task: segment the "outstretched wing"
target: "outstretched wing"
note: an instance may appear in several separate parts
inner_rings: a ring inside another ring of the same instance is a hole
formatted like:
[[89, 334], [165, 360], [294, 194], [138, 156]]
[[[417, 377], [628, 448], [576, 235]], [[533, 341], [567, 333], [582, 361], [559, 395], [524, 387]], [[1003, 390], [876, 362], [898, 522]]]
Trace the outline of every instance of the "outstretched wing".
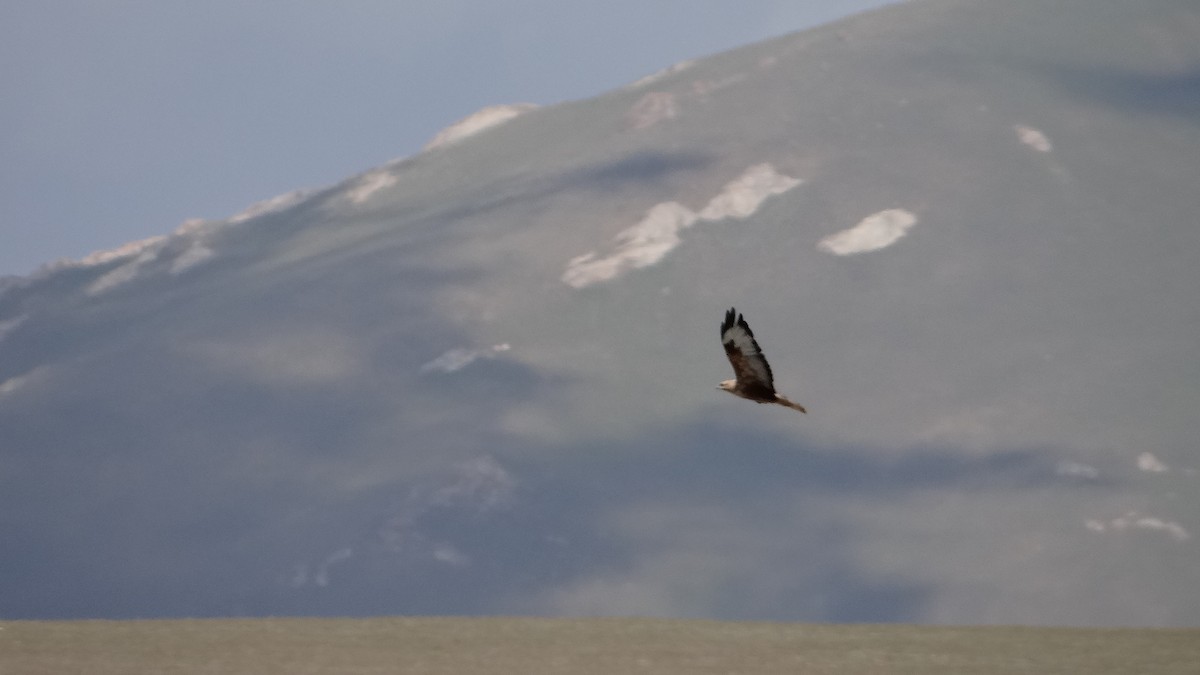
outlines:
[[748, 393], [767, 394], [774, 395], [773, 377], [768, 363], [743, 316], [737, 313], [732, 307], [727, 313], [721, 327], [721, 337], [726, 354], [734, 370], [738, 388]]

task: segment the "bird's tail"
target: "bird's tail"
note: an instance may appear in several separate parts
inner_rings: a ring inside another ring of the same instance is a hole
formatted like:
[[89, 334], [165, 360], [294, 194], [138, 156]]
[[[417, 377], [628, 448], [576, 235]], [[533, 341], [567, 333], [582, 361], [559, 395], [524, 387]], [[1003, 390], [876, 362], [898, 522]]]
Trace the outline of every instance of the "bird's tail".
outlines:
[[794, 402], [780, 395], [776, 394], [776, 402], [780, 404], [798, 411], [802, 413], [807, 413], [806, 409], [801, 405]]

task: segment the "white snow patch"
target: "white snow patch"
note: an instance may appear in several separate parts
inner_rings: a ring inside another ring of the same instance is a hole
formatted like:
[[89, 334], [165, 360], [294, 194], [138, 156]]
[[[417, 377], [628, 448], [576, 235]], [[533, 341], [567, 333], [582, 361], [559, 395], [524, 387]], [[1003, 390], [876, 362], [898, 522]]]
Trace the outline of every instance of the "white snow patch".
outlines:
[[634, 129], [646, 129], [662, 121], [676, 118], [679, 113], [679, 105], [674, 94], [667, 92], [649, 92], [632, 105], [626, 114], [627, 123]]
[[1040, 152], [1050, 152], [1052, 149], [1052, 145], [1044, 133], [1035, 128], [1023, 125], [1015, 125], [1014, 129], [1020, 141], [1026, 145]]
[[421, 366], [420, 373], [434, 372], [451, 373], [460, 370], [480, 358], [492, 358], [501, 353], [510, 350], [511, 346], [507, 343], [500, 343], [487, 348], [479, 349], [473, 349], [457, 348], [448, 350], [434, 359]]
[[1149, 452], [1142, 452], [1137, 459], [1137, 465], [1140, 470], [1144, 472], [1157, 473], [1165, 472], [1170, 469], [1154, 455]]
[[1182, 526], [1178, 523], [1173, 521], [1165, 521], [1158, 518], [1150, 517], [1144, 517], [1138, 519], [1135, 523], [1135, 527], [1164, 531], [1177, 541], [1188, 541], [1191, 537], [1190, 533]]
[[154, 261], [158, 255], [158, 250], [154, 248], [147, 248], [137, 258], [106, 273], [97, 279], [84, 290], [88, 296], [97, 296], [129, 282], [136, 278], [144, 264]]
[[455, 465], [457, 477], [455, 481], [434, 491], [427, 502], [429, 507], [468, 507], [480, 514], [486, 513], [507, 507], [513, 500], [517, 483], [516, 479], [495, 460], [489, 456], [484, 455]]
[[316, 586], [321, 587], [326, 587], [329, 583], [329, 569], [333, 566], [351, 558], [353, 555], [353, 550], [347, 547], [335, 551], [324, 560], [314, 575], [313, 581]]
[[172, 232], [172, 236], [183, 237], [194, 237], [202, 235], [213, 229], [215, 224], [211, 221], [203, 218], [189, 218], [183, 222]]
[[[127, 282], [136, 277], [141, 265], [154, 259], [171, 240], [178, 237], [200, 238], [226, 225], [238, 224], [266, 214], [283, 210], [300, 202], [312, 194], [313, 190], [297, 190], [258, 202], [239, 213], [223, 221], [212, 221], [199, 218], [187, 219], [170, 236], [160, 235], [126, 243], [116, 248], [97, 251], [91, 253], [78, 260], [62, 259], [45, 264], [30, 276], [30, 280], [42, 279], [65, 269], [93, 267], [124, 259], [137, 258], [132, 263], [110, 271], [84, 290], [90, 295], [95, 295]], [[205, 246], [203, 250], [187, 251], [182, 255], [187, 258], [181, 263], [179, 268], [172, 267], [174, 274], [194, 265], [213, 253]]]
[[284, 582], [289, 586], [297, 588], [302, 587], [308, 583], [308, 565], [304, 563], [298, 563], [294, 565], [291, 573]]
[[214, 251], [204, 244], [198, 241], [194, 241], [185, 251], [175, 258], [171, 265], [169, 270], [171, 275], [177, 275], [202, 263], [215, 255]]
[[28, 378], [22, 375], [23, 376], [14, 376], [0, 383], [0, 396], [5, 396], [14, 392], [26, 383]]
[[1110, 530], [1117, 532], [1135, 529], [1143, 529], [1164, 532], [1175, 540], [1181, 542], [1190, 540], [1191, 534], [1179, 523], [1151, 516], [1143, 516], [1135, 511], [1131, 511], [1106, 523], [1103, 521], [1094, 519], [1086, 521], [1085, 525], [1089, 530], [1100, 533]]
[[658, 262], [680, 243], [679, 231], [693, 224], [697, 218], [696, 214], [681, 204], [673, 201], [657, 204], [648, 211], [643, 219], [615, 236], [616, 250], [602, 259], [594, 252], [585, 253], [570, 260], [562, 277], [562, 281], [575, 288], [582, 288], [599, 282], [613, 279], [630, 270], [649, 266]]
[[615, 250], [603, 257], [592, 251], [570, 259], [561, 278], [563, 282], [575, 288], [581, 288], [597, 283], [614, 279], [629, 271], [656, 264], [681, 243], [680, 232], [699, 220], [716, 221], [732, 218], [743, 219], [753, 214], [768, 197], [789, 191], [803, 182], [778, 173], [770, 163], [764, 163], [748, 167], [742, 175], [730, 182], [698, 213], [675, 201], [662, 202], [652, 207], [638, 223], [620, 232], [614, 238]]
[[326, 587], [330, 584], [329, 573], [330, 568], [353, 557], [354, 553], [352, 548], [345, 547], [334, 551], [328, 555], [310, 572], [310, 565], [304, 562], [298, 563], [293, 567], [292, 573], [285, 581], [288, 585], [297, 588], [306, 586], [310, 584], [320, 587]]
[[735, 74], [714, 80], [710, 80], [701, 79], [694, 81], [691, 89], [692, 93], [698, 96], [707, 96], [715, 92], [743, 81], [747, 78], [745, 74]]
[[767, 198], [786, 192], [801, 184], [801, 180], [778, 173], [770, 163], [764, 163], [749, 167], [742, 175], [726, 184], [718, 195], [712, 199], [706, 207], [700, 211], [699, 218], [706, 220], [719, 220], [727, 218], [744, 219], [755, 213]]
[[383, 170], [369, 172], [361, 178], [356, 186], [347, 193], [347, 197], [355, 204], [361, 204], [377, 192], [393, 185], [397, 182], [397, 178], [392, 174]]
[[1081, 463], [1070, 461], [1060, 461], [1056, 467], [1055, 472], [1057, 475], [1092, 480], [1099, 477], [1099, 471], [1094, 467]]
[[126, 243], [114, 249], [93, 252], [78, 261], [77, 266], [88, 267], [104, 264], [115, 260], [144, 255], [148, 252], [161, 246], [166, 240], [165, 236], [160, 235]]
[[888, 247], [907, 234], [908, 230], [917, 222], [916, 216], [905, 209], [889, 209], [868, 216], [854, 227], [831, 235], [818, 242], [818, 249], [840, 256], [850, 255], [873, 251]]
[[48, 366], [37, 366], [31, 370], [20, 375], [12, 377], [0, 383], [0, 397], [4, 397], [13, 393], [25, 386], [44, 377], [48, 371]]
[[199, 265], [213, 257], [217, 254], [208, 243], [211, 236], [226, 225], [221, 221], [215, 221], [199, 218], [193, 218], [185, 221], [172, 232], [171, 237], [173, 242], [182, 240], [187, 242], [187, 247], [173, 260], [168, 272], [172, 275], [177, 275]]
[[693, 66], [695, 62], [692, 60], [685, 60], [672, 65], [666, 68], [639, 79], [627, 86], [630, 89], [640, 88], [669, 76], [683, 71]]
[[16, 329], [28, 319], [28, 315], [21, 315], [10, 319], [0, 321], [0, 340], [3, 340], [7, 335], [9, 333]]
[[230, 224], [239, 224], [258, 217], [286, 209], [302, 201], [312, 194], [313, 190], [301, 189], [278, 195], [272, 198], [255, 203], [241, 212], [231, 217], [226, 221]]
[[471, 558], [436, 530], [432, 531], [424, 527], [431, 519], [426, 514], [447, 514], [482, 519], [497, 511], [507, 510], [515, 500], [518, 480], [490, 456], [485, 455], [455, 464], [451, 479], [439, 481], [440, 485], [415, 487], [409, 492], [405, 504], [376, 530], [379, 542], [389, 551], [429, 556], [435, 561], [454, 567], [465, 567], [472, 563]]
[[114, 261], [142, 255], [148, 251], [152, 251], [162, 246], [166, 242], [167, 237], [160, 235], [126, 243], [113, 249], [102, 250], [93, 252], [78, 260], [62, 259], [45, 264], [28, 277], [33, 280], [44, 278], [64, 269], [85, 268], [102, 265]]
[[497, 126], [538, 107], [537, 105], [529, 103], [490, 106], [482, 109], [442, 130], [424, 146], [423, 151], [452, 144], [488, 129]]

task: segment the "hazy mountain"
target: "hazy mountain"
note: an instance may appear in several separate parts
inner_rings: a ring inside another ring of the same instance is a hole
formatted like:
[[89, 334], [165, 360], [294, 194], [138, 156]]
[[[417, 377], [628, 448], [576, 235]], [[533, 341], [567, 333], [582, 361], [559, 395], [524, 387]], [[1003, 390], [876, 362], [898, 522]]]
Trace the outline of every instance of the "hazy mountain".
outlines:
[[[913, 2], [671, 68], [616, 92], [550, 107], [498, 106], [445, 131], [425, 151], [322, 189], [286, 194], [227, 220], [189, 222], [169, 235], [6, 281], [0, 292], [0, 613], [7, 618], [279, 614], [625, 614], [797, 620], [1192, 625], [1200, 622], [1200, 301], [1200, 7], [1190, 0], [935, 0]], [[717, 329], [729, 305], [744, 311], [773, 365], [780, 390], [809, 408], [808, 415], [736, 399], [714, 388], [729, 375]]]

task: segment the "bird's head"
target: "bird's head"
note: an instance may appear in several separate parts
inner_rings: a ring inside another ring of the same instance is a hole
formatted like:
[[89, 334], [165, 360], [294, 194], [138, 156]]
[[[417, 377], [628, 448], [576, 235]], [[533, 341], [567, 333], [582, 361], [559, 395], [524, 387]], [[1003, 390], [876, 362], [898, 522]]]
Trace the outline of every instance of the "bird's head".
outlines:
[[723, 381], [719, 383], [718, 389], [726, 391], [732, 392], [736, 384], [736, 379], [729, 379]]

